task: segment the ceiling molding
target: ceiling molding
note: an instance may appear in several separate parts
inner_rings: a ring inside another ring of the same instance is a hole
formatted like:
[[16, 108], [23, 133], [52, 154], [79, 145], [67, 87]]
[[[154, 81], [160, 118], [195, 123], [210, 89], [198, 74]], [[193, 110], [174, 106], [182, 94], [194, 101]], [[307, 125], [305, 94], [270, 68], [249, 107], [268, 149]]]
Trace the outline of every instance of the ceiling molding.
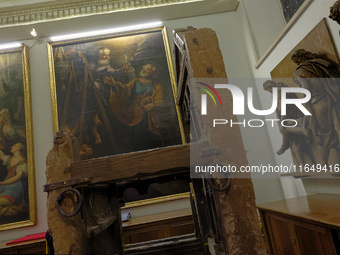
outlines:
[[[4, 8], [2, 12], [0, 9], [0, 27], [6, 27], [31, 24], [43, 22], [67, 19], [87, 16], [133, 10], [174, 5], [198, 2], [207, 2], [207, 0], [123, 0], [119, 1], [107, 0], [94, 0], [90, 1], [74, 2], [70, 1], [66, 4], [62, 4], [52, 5], [44, 3], [24, 6], [15, 7], [10, 10]], [[43, 7], [40, 6], [43, 4]]]

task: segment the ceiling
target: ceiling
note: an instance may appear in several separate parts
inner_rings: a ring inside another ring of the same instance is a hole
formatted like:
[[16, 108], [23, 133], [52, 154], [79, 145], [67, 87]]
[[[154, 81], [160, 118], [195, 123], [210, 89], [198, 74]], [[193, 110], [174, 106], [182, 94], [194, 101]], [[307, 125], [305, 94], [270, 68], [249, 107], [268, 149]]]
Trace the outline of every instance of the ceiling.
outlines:
[[53, 2], [53, 0], [40, 0], [36, 1], [22, 0], [1, 0], [0, 3], [0, 8], [7, 8], [5, 7], [13, 8], [19, 6], [21, 6], [33, 4], [47, 2]]
[[217, 13], [235, 10], [238, 4], [238, 0], [87, 0], [83, 1], [75, 0], [0, 0], [0, 27], [16, 26], [26, 24], [38, 23], [43, 22], [80, 17], [132, 10], [155, 8], [163, 7], [160, 11], [164, 11], [166, 19], [178, 18], [178, 11], [168, 11], [165, 7], [177, 6], [183, 4], [182, 12], [184, 16], [202, 15], [206, 14]]

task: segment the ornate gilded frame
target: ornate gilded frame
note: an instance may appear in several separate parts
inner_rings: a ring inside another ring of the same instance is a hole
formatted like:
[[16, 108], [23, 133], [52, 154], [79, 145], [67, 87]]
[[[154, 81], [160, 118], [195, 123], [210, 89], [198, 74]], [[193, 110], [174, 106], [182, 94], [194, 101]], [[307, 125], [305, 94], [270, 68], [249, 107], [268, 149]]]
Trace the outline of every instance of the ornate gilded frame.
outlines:
[[[11, 146], [19, 142], [24, 144], [27, 153], [20, 154], [27, 158], [19, 163], [27, 166], [27, 177], [24, 173], [24, 177], [16, 183], [22, 183], [23, 197], [18, 198], [13, 195], [14, 204], [0, 208], [1, 217], [0, 224], [0, 230], [5, 230], [34, 225], [36, 224], [37, 220], [35, 176], [34, 169], [34, 156], [33, 139], [32, 116], [30, 79], [28, 46], [21, 46], [23, 47], [7, 50], [0, 50], [0, 78], [1, 90], [0, 94], [1, 100], [0, 111], [0, 115], [4, 116], [1, 111], [5, 108], [12, 114], [16, 108], [13, 104], [13, 101], [18, 107], [15, 115], [11, 114], [7, 115], [10, 119], [10, 124], [15, 132], [11, 132], [11, 136], [9, 136], [9, 132], [5, 131], [4, 126], [8, 127], [8, 123], [3, 122], [0, 116], [1, 146], [5, 155], [9, 155], [14, 154], [13, 150]], [[2, 194], [6, 194], [6, 197], [10, 197], [5, 190], [1, 190]], [[0, 189], [5, 186], [0, 185]], [[9, 179], [9, 173], [6, 173]]]
[[[172, 130], [168, 132], [171, 136], [161, 137], [165, 134], [159, 135], [160, 140], [171, 140], [166, 146], [184, 143], [183, 127], [180, 121], [179, 110], [175, 102], [176, 89], [174, 71], [167, 34], [165, 25], [153, 28], [86, 38], [47, 43], [49, 60], [53, 126], [55, 132], [61, 129], [75, 135], [79, 141], [81, 149], [80, 155], [82, 159], [94, 158], [155, 148], [164, 146], [157, 146], [149, 148], [135, 149], [134, 145], [138, 143], [138, 139], [133, 139], [123, 132], [131, 127], [124, 124], [117, 116], [111, 102], [111, 91], [105, 93], [105, 85], [101, 76], [97, 75], [96, 69], [98, 53], [103, 54], [103, 50], [109, 49], [109, 68], [103, 70], [107, 71], [115, 69], [113, 72], [116, 81], [120, 81], [115, 75], [119, 72], [123, 80], [125, 79], [124, 85], [134, 79], [128, 79], [128, 75], [134, 76], [131, 70], [137, 71], [142, 66], [141, 61], [156, 61], [162, 74], [157, 77], [164, 89], [164, 99], [166, 94], [168, 99], [163, 101], [170, 113], [164, 116], [165, 122], [172, 126]], [[75, 110], [69, 106], [69, 101], [75, 99], [74, 84], [80, 84], [82, 96], [78, 96], [78, 106], [82, 105], [77, 113], [70, 114], [68, 109]], [[100, 125], [104, 125], [105, 130], [102, 134], [108, 138], [103, 140], [99, 133], [100, 140], [90, 138], [95, 132], [93, 126], [97, 116], [101, 116]], [[111, 144], [98, 149], [103, 141], [116, 140], [116, 146]], [[86, 108], [90, 104], [91, 92], [94, 107], [99, 107], [94, 110]], [[99, 113], [94, 118], [86, 117], [91, 111]], [[124, 70], [123, 66], [128, 63], [129, 67]], [[85, 145], [88, 154], [81, 148]], [[109, 109], [99, 105], [109, 105]], [[113, 62], [119, 66], [113, 68]], [[63, 87], [68, 92], [61, 91]], [[66, 65], [64, 69], [59, 65]], [[123, 71], [128, 72], [123, 75]], [[61, 76], [66, 73], [66, 77]], [[81, 72], [81, 76], [76, 76]], [[132, 149], [128, 148], [131, 144]]]

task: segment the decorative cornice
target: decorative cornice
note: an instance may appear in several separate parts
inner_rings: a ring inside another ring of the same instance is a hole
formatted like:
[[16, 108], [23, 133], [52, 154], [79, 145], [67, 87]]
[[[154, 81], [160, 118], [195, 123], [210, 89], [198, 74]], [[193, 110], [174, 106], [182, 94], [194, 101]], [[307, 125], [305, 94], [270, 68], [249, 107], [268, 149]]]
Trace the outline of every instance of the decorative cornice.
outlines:
[[102, 14], [137, 9], [157, 7], [170, 5], [205, 1], [203, 0], [122, 0], [118, 1], [108, 0], [93, 0], [91, 1], [85, 1], [65, 4], [53, 5], [42, 7], [36, 7], [32, 8], [29, 4], [26, 9], [21, 8], [16, 10], [0, 12], [0, 27], [7, 27], [20, 25], [24, 25], [43, 22], [50, 21], [80, 17], [85, 16]]

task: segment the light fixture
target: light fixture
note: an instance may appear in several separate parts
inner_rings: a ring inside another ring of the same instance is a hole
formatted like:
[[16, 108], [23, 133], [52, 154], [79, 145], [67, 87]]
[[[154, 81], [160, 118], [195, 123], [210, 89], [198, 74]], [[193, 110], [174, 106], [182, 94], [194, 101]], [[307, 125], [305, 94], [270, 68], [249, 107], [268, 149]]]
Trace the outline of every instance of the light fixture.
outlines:
[[35, 39], [38, 35], [35, 29], [34, 28], [31, 30], [31, 34]]
[[17, 42], [10, 42], [12, 43], [8, 43], [0, 44], [0, 50], [5, 49], [10, 49], [20, 47], [24, 44]]
[[30, 33], [36, 41], [35, 43], [41, 44], [42, 42], [42, 41], [39, 37], [37, 32], [33, 27]]
[[100, 30], [85, 32], [70, 34], [50, 37], [51, 42], [52, 41], [60, 41], [65, 40], [82, 38], [86, 37], [102, 35], [106, 34], [110, 34], [127, 31], [131, 31], [139, 29], [151, 28], [154, 27], [159, 26], [163, 23], [159, 21], [156, 22], [146, 23], [135, 25], [120, 27], [112, 28], [108, 29]]

